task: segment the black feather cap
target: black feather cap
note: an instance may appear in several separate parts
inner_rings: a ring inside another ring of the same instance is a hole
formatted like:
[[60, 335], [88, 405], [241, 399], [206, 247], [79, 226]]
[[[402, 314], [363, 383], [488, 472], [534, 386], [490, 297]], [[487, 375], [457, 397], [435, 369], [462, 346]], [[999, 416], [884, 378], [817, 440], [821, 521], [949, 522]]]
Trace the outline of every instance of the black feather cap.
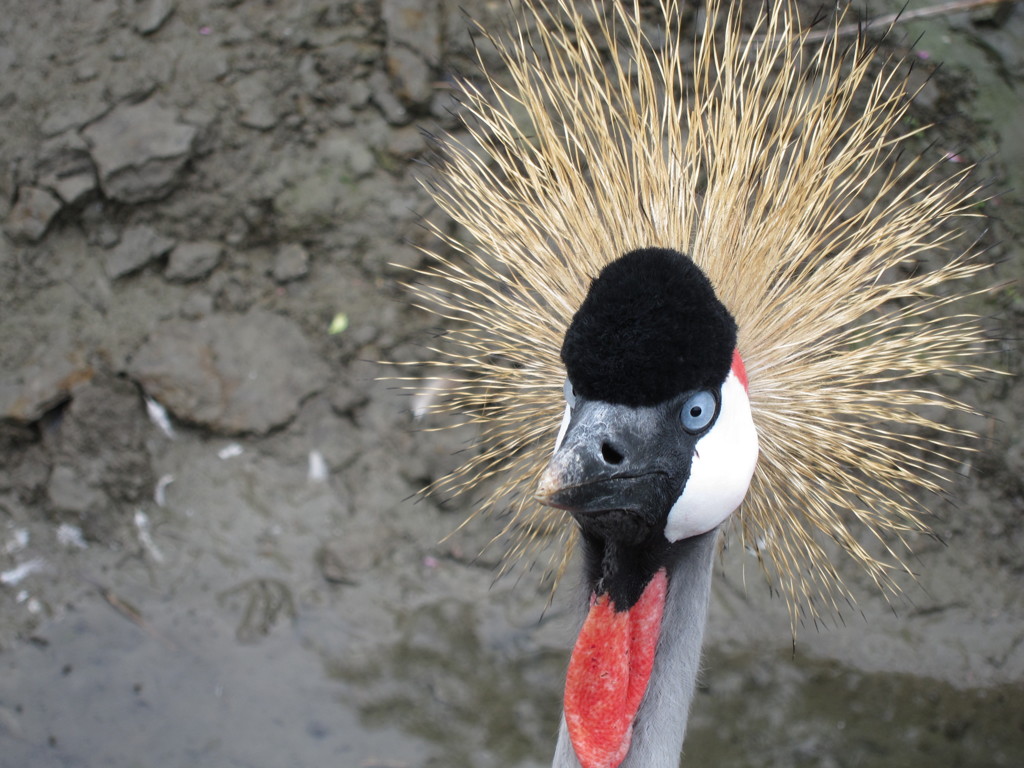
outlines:
[[715, 294], [711, 282], [690, 258], [672, 249], [646, 248], [629, 252], [606, 266], [595, 280], [566, 333], [560, 353], [572, 386], [580, 397], [633, 406], [651, 406], [691, 390], [720, 387], [728, 375], [737, 338], [737, 326], [731, 315]]

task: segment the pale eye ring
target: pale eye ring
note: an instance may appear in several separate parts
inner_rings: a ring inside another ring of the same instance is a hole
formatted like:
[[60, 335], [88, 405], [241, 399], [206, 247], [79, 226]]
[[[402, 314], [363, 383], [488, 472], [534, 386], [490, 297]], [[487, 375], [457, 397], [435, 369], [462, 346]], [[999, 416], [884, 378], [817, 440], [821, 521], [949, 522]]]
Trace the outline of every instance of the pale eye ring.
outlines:
[[565, 400], [569, 407], [572, 408], [575, 406], [576, 398], [575, 391], [569, 379], [566, 378], [563, 388], [563, 392]]
[[718, 411], [718, 400], [712, 392], [707, 390], [702, 390], [689, 397], [681, 409], [680, 418], [683, 428], [691, 434], [698, 434], [705, 430], [713, 423]]

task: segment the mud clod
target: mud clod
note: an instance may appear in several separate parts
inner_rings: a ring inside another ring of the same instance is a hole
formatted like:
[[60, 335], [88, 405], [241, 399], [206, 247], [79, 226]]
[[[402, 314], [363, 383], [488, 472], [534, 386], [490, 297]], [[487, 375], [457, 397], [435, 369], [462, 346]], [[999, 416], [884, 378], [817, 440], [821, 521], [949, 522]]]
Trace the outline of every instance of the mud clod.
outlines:
[[242, 315], [218, 315], [196, 320], [176, 320], [165, 323], [154, 332], [133, 357], [129, 369], [130, 375], [139, 382], [148, 395], [165, 406], [179, 419], [228, 435], [251, 433], [263, 434], [290, 421], [295, 415], [301, 402], [324, 385], [329, 371], [295, 322], [262, 310], [254, 310]]
[[103, 190], [108, 197], [126, 203], [137, 203], [163, 198], [174, 188], [180, 172], [189, 158], [198, 131], [196, 127], [180, 122], [175, 112], [161, 106], [154, 100], [135, 105], [122, 105], [100, 120], [86, 128], [82, 133], [90, 143], [92, 155], [98, 169]]

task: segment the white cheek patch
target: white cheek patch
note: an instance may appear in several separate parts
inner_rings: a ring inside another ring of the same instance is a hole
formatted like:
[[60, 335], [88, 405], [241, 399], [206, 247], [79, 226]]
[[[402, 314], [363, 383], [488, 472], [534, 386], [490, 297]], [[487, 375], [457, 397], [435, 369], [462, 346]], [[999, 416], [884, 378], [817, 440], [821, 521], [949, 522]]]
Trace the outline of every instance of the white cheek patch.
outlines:
[[556, 440], [554, 449], [554, 453], [557, 453], [563, 441], [569, 426], [571, 415], [571, 406], [567, 403], [563, 417]]
[[751, 481], [758, 457], [758, 441], [746, 390], [735, 373], [731, 372], [721, 389], [721, 409], [713, 428], [697, 442], [689, 478], [682, 494], [670, 510], [665, 530], [666, 539], [673, 542], [710, 531], [724, 521], [742, 502]]

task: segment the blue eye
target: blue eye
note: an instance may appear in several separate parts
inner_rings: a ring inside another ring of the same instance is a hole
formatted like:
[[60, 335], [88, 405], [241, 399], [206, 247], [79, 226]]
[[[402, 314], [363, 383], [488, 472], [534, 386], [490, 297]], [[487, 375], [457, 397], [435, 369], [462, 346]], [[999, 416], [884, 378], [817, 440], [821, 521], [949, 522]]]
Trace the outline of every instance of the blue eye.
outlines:
[[574, 389], [570, 381], [566, 378], [563, 388], [563, 392], [566, 403], [568, 404], [570, 408], [574, 407], [575, 405], [576, 398]]
[[682, 407], [680, 418], [684, 429], [693, 434], [697, 434], [706, 429], [713, 421], [717, 413], [718, 401], [712, 392], [705, 390], [696, 393], [690, 397]]

